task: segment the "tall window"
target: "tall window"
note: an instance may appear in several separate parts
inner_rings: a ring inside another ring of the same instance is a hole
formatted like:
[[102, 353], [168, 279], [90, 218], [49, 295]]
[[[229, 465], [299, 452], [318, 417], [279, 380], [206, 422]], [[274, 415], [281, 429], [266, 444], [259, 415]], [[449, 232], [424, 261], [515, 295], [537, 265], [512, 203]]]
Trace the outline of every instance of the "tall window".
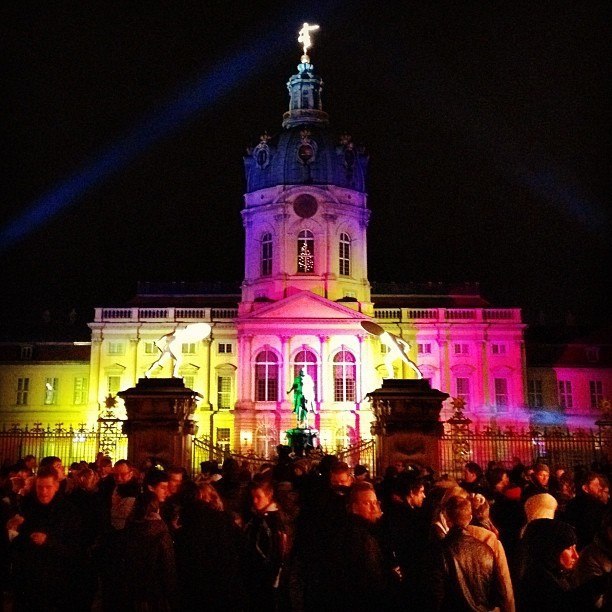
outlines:
[[505, 355], [506, 353], [506, 346], [505, 344], [497, 343], [493, 343], [491, 346], [491, 351], [493, 355]]
[[188, 354], [192, 355], [196, 353], [196, 343], [182, 343], [181, 348], [182, 355], [183, 354]]
[[339, 250], [339, 275], [350, 276], [350, 239], [349, 235], [345, 233], [340, 233]]
[[315, 398], [316, 400], [317, 380], [317, 369], [316, 356], [311, 350], [303, 349], [297, 353], [294, 363], [294, 376], [298, 375], [299, 371], [303, 369], [305, 374], [310, 375], [314, 382]]
[[309, 230], [303, 230], [298, 234], [297, 249], [297, 273], [310, 273], [314, 272], [314, 234]]
[[28, 399], [30, 383], [30, 378], [18, 378], [17, 383], [17, 388], [16, 405], [28, 405]]
[[470, 382], [469, 378], [465, 377], [458, 377], [456, 380], [456, 394], [458, 399], [462, 399], [465, 403], [466, 407], [470, 407]]
[[73, 405], [81, 405], [87, 403], [87, 396], [88, 382], [87, 378], [81, 377], [77, 377], [74, 379], [73, 398]]
[[272, 264], [273, 252], [272, 233], [266, 233], [262, 235], [261, 246], [261, 276], [268, 276], [272, 274]]
[[538, 379], [530, 379], [527, 381], [528, 389], [528, 402], [529, 406], [535, 408], [539, 408], [543, 407], [543, 393], [542, 380]]
[[46, 405], [53, 405], [57, 404], [58, 378], [49, 378], [48, 376], [45, 380], [44, 403]]
[[30, 345], [24, 345], [26, 346], [21, 346], [20, 351], [20, 356], [22, 360], [28, 360], [32, 359], [33, 353], [33, 347]]
[[230, 428], [217, 428], [217, 434], [216, 443], [223, 451], [228, 452], [230, 451], [231, 442], [230, 437]]
[[432, 350], [431, 349], [431, 343], [417, 343], [417, 350], [418, 354], [431, 354]]
[[561, 407], [565, 409], [569, 409], [573, 407], [573, 403], [572, 388], [571, 381], [561, 380], [558, 381], [559, 393], [559, 403]]
[[498, 411], [503, 412], [507, 411], [509, 402], [508, 389], [508, 383], [506, 378], [494, 378], [495, 401], [495, 405]]
[[218, 348], [218, 353], [221, 354], [232, 354], [233, 350], [233, 347], [231, 343], [219, 343]]
[[590, 399], [590, 405], [593, 410], [599, 408], [603, 399], [603, 390], [602, 381], [589, 381]]
[[345, 350], [340, 350], [334, 357], [333, 373], [334, 377], [334, 401], [339, 402], [355, 402], [356, 361], [353, 354]]
[[217, 405], [219, 409], [231, 409], [231, 377], [227, 376], [217, 376]]
[[257, 428], [255, 434], [255, 452], [260, 456], [265, 457], [269, 457], [272, 455], [273, 451], [278, 443], [279, 438], [277, 430], [273, 427], [270, 426], [265, 423], [261, 423]]
[[121, 384], [121, 376], [108, 376], [107, 382], [108, 384], [108, 394], [115, 396], [119, 392]]
[[270, 350], [264, 350], [257, 355], [256, 360], [255, 376], [256, 382], [256, 401], [277, 401], [278, 397], [278, 360], [276, 355]]
[[356, 438], [355, 431], [352, 427], [346, 426], [342, 426], [335, 431], [335, 435], [334, 440], [335, 446], [338, 450], [346, 448], [350, 446], [356, 442]]

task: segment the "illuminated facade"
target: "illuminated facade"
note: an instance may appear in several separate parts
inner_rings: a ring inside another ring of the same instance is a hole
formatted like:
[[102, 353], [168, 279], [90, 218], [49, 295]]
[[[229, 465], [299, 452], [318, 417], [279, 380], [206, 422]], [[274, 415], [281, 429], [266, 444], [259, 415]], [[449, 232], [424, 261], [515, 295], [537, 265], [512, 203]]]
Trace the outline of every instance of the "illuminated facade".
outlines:
[[[343, 447], [369, 436], [372, 417], [366, 394], [379, 387], [386, 373], [384, 349], [378, 338], [367, 334], [360, 323], [372, 320], [410, 344], [410, 356], [433, 387], [465, 400], [466, 414], [477, 425], [527, 425], [535, 420], [592, 426], [611, 390], [611, 371], [605, 359], [587, 369], [574, 363], [561, 367], [536, 358], [528, 372], [523, 321], [519, 308], [490, 308], [473, 284], [451, 289], [431, 284], [424, 287], [371, 284], [368, 278], [367, 229], [370, 214], [366, 189], [367, 155], [347, 134], [334, 134], [322, 105], [322, 84], [306, 54], [289, 82], [289, 109], [283, 116], [281, 133], [274, 137], [265, 134], [245, 158], [246, 188], [242, 217], [245, 230], [244, 279], [240, 290], [200, 284], [143, 284], [128, 307], [96, 307], [89, 343], [49, 343], [6, 343], [0, 369], [0, 423], [94, 423], [112, 395], [136, 384], [160, 355], [154, 342], [183, 323], [208, 323], [213, 333], [203, 340], [182, 343], [179, 374], [188, 386], [202, 395], [195, 415], [200, 432], [227, 449], [268, 455], [296, 422], [289, 391], [297, 371], [302, 368], [314, 379], [317, 412], [313, 424], [320, 432], [320, 441], [326, 448]], [[415, 377], [399, 359], [394, 364], [396, 377]], [[151, 376], [172, 376], [172, 364], [168, 363]], [[450, 404], [443, 409], [442, 419], [451, 417]], [[123, 417], [120, 399], [116, 415]]]
[[[322, 82], [305, 53], [296, 73], [288, 80], [289, 108], [283, 115], [281, 132], [274, 138], [265, 133], [245, 158], [246, 188], [242, 217], [245, 230], [245, 269], [240, 295], [215, 296], [188, 286], [160, 287], [144, 286], [130, 309], [97, 309], [92, 328], [92, 401], [100, 403], [108, 393], [115, 394], [117, 377], [121, 377], [120, 387], [132, 386], [156, 357], [155, 340], [179, 323], [203, 321], [212, 325], [212, 337], [187, 347], [179, 375], [203, 397], [197, 413], [201, 433], [236, 450], [268, 454], [296, 422], [288, 390], [301, 367], [314, 379], [317, 411], [314, 421], [324, 447], [344, 446], [370, 436], [371, 412], [365, 394], [379, 387], [386, 375], [384, 345], [364, 331], [361, 322], [373, 320], [411, 344], [411, 358], [433, 386], [464, 398], [478, 420], [488, 421], [491, 416], [514, 419], [523, 415], [526, 394], [524, 329], [518, 309], [489, 309], [474, 287], [462, 287], [457, 296], [431, 286], [428, 297], [395, 287], [386, 292], [384, 286], [373, 301], [367, 261], [367, 229], [370, 214], [366, 190], [367, 156], [348, 134], [334, 134], [322, 103]], [[413, 377], [399, 359], [394, 365], [397, 377]], [[170, 375], [169, 367], [156, 375]]]

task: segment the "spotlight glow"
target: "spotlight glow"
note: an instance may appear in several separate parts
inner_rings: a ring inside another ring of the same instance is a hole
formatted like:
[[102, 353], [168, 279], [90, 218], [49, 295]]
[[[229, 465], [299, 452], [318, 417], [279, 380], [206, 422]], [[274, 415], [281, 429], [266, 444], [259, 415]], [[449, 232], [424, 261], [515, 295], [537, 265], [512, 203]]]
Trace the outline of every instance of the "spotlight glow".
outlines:
[[[262, 59], [286, 54], [293, 44], [290, 38], [281, 33], [289, 23], [300, 23], [304, 13], [299, 7], [277, 16], [276, 26], [264, 28], [254, 28], [252, 32], [261, 32], [251, 38], [236, 52], [221, 64], [214, 67], [190, 86], [170, 97], [171, 102], [152, 113], [123, 138], [110, 146], [92, 161], [76, 171], [30, 205], [25, 212], [0, 229], [0, 252], [7, 249], [47, 222], [64, 209], [73, 204], [89, 190], [104, 182], [157, 142], [181, 128], [201, 111], [219, 102], [221, 98], [261, 76], [266, 64]], [[341, 3], [329, 2], [317, 12], [321, 15], [330, 13]]]

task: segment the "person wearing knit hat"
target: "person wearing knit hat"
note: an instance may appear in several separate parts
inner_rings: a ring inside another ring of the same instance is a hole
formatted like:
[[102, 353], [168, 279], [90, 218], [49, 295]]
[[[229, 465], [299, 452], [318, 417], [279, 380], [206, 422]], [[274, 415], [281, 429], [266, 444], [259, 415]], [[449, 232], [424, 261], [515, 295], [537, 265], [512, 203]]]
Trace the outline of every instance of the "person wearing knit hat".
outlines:
[[547, 493], [541, 493], [532, 496], [526, 500], [524, 507], [527, 523], [533, 520], [543, 518], [554, 519], [558, 504], [557, 500], [551, 495]]
[[521, 577], [525, 571], [531, 556], [531, 547], [537, 545], [531, 540], [537, 537], [537, 532], [532, 536], [529, 526], [533, 521], [548, 520], [554, 519], [557, 506], [557, 502], [554, 497], [549, 494], [544, 493], [534, 495], [527, 500], [524, 505], [524, 510], [527, 521], [525, 525], [521, 528], [519, 535], [519, 540], [515, 549], [515, 566], [517, 577]]
[[560, 520], [541, 518], [532, 520], [528, 525], [523, 540], [527, 545], [526, 551], [527, 555], [526, 565], [518, 583], [518, 610], [545, 612], [566, 612], [589, 609], [590, 602], [587, 590], [580, 588], [572, 588], [571, 575], [579, 557], [576, 548], [577, 541], [575, 532], [572, 526]]

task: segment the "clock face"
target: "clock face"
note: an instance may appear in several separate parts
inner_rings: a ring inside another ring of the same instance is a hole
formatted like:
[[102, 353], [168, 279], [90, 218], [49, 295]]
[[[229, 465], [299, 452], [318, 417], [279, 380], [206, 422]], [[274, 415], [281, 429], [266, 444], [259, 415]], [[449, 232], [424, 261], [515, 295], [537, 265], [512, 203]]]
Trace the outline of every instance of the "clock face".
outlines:
[[293, 204], [294, 213], [302, 218], [309, 218], [315, 215], [318, 209], [318, 204], [316, 198], [308, 194], [300, 194], [295, 200]]

